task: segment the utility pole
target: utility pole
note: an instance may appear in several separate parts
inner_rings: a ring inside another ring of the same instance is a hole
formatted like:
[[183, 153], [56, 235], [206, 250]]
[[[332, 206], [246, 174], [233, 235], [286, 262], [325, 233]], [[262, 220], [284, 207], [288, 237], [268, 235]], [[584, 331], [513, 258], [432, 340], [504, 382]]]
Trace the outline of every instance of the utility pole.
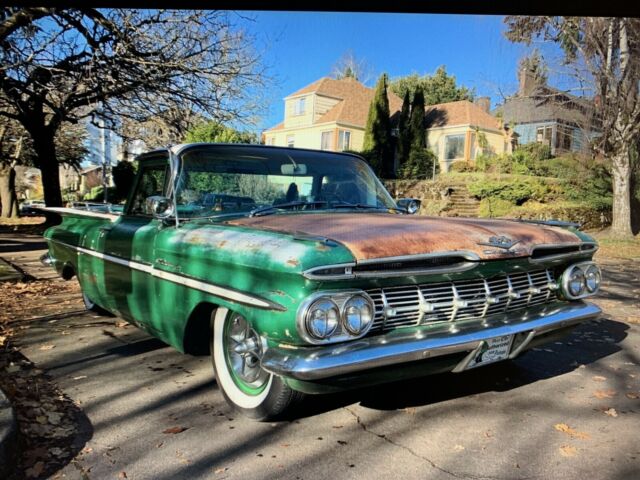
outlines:
[[99, 122], [100, 126], [101, 142], [102, 168], [103, 192], [103, 203], [108, 203], [108, 176], [107, 169], [107, 143], [105, 124], [104, 120], [101, 118]]

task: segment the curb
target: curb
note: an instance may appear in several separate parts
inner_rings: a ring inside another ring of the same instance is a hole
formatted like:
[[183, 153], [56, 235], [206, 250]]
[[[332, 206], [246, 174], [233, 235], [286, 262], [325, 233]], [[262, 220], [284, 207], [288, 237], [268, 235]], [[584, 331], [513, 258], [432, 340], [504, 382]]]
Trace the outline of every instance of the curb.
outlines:
[[14, 457], [16, 453], [17, 433], [17, 424], [14, 409], [2, 390], [0, 388], [0, 478], [7, 478], [14, 466]]
[[0, 281], [21, 281], [25, 278], [25, 274], [17, 268], [12, 263], [1, 257], [0, 258], [0, 264], [1, 264], [12, 271], [6, 274], [0, 275]]

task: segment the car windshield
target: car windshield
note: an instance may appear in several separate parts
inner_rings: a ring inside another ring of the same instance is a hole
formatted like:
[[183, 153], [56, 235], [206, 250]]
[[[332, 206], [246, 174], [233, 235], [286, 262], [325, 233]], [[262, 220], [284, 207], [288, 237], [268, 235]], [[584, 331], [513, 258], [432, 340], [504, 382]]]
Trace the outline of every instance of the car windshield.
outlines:
[[351, 207], [357, 211], [376, 209], [395, 209], [395, 203], [365, 162], [359, 158], [351, 156], [300, 150], [281, 149], [269, 147], [200, 146], [190, 148], [181, 155], [181, 169], [176, 186], [176, 204], [179, 217], [205, 217], [230, 214], [262, 214], [290, 210], [327, 209]]

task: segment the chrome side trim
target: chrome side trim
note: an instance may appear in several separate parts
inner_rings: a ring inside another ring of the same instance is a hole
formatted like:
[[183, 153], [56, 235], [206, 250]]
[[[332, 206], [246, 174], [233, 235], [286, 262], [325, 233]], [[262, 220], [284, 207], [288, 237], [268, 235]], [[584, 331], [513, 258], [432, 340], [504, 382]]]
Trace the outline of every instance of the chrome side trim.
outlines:
[[470, 352], [479, 347], [482, 342], [494, 337], [517, 334], [523, 332], [534, 332], [529, 341], [536, 336], [598, 317], [602, 312], [597, 306], [582, 302], [574, 302], [554, 307], [549, 306], [533, 311], [528, 311], [518, 316], [508, 315], [500, 316], [492, 320], [489, 326], [475, 325], [462, 328], [456, 333], [445, 331], [430, 333], [428, 328], [422, 327], [395, 330], [385, 335], [365, 338], [341, 344], [318, 347], [292, 347], [287, 345], [272, 347], [267, 350], [262, 359], [262, 367], [273, 374], [308, 381], [312, 381], [342, 375], [351, 374], [370, 369], [426, 359], [454, 353]]
[[[530, 263], [542, 263], [575, 257], [587, 254], [594, 254], [598, 249], [598, 245], [592, 242], [580, 242], [576, 243], [552, 244], [541, 244], [534, 247], [531, 251], [529, 259]], [[561, 248], [564, 247], [579, 247], [578, 251], [556, 254], [534, 259], [532, 258], [533, 254], [536, 250], [552, 249], [557, 248]], [[594, 248], [586, 249], [581, 249], [585, 245], [592, 245]]]
[[[359, 278], [385, 278], [415, 275], [425, 275], [445, 273], [454, 273], [466, 271], [475, 268], [481, 259], [478, 255], [470, 251], [447, 251], [434, 253], [413, 255], [409, 255], [368, 259], [355, 262], [320, 266], [315, 267], [308, 269], [303, 272], [304, 277], [311, 280], [341, 280]], [[394, 263], [408, 261], [414, 261], [425, 260], [445, 257], [456, 257], [465, 258], [466, 262], [455, 265], [435, 266], [436, 267], [414, 269], [380, 270], [361, 272], [350, 270], [361, 265], [372, 265]], [[326, 269], [333, 269], [336, 268], [345, 268], [345, 274], [333, 274], [327, 275], [317, 274], [316, 272]]]
[[235, 302], [260, 308], [274, 310], [285, 311], [286, 309], [282, 306], [273, 302], [232, 289], [219, 286], [215, 284], [206, 282], [182, 275], [155, 268], [153, 265], [133, 261], [120, 257], [99, 252], [93, 250], [67, 244], [53, 239], [48, 240], [74, 250], [81, 254], [89, 255], [106, 261], [142, 272], [158, 278], [214, 295], [221, 298]]
[[47, 252], [39, 257], [39, 259], [42, 265], [48, 267], [53, 267], [55, 263], [55, 262], [52, 256]]
[[47, 211], [60, 214], [74, 215], [86, 217], [98, 218], [107, 219], [113, 222], [117, 220], [121, 215], [110, 213], [104, 213], [86, 210], [77, 209], [73, 208], [55, 207], [40, 207], [39, 210]]

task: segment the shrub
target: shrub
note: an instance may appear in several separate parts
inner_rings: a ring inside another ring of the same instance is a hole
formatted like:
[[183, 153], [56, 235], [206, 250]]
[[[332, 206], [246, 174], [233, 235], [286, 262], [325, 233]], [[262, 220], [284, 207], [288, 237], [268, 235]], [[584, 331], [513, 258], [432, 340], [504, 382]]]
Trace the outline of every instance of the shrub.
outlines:
[[520, 155], [528, 162], [535, 162], [545, 160], [552, 158], [550, 145], [534, 142], [518, 146], [514, 151], [514, 155]]
[[532, 177], [532, 178], [497, 180], [482, 180], [468, 185], [469, 192], [482, 200], [488, 198], [496, 198], [510, 202], [514, 205], [520, 205], [529, 200], [535, 200], [542, 201], [546, 200], [558, 193], [556, 186], [552, 186], [551, 184]]
[[483, 198], [480, 203], [478, 212], [480, 217], [492, 218], [509, 216], [509, 213], [516, 207], [512, 202], [498, 198]]
[[428, 149], [410, 151], [409, 159], [398, 169], [398, 178], [405, 179], [427, 179], [432, 177], [433, 175], [435, 164], [435, 172], [438, 173], [439, 169], [439, 163], [434, 153]]
[[476, 171], [476, 167], [472, 164], [468, 162], [464, 161], [456, 161], [451, 164], [450, 169], [451, 172], [472, 172]]

